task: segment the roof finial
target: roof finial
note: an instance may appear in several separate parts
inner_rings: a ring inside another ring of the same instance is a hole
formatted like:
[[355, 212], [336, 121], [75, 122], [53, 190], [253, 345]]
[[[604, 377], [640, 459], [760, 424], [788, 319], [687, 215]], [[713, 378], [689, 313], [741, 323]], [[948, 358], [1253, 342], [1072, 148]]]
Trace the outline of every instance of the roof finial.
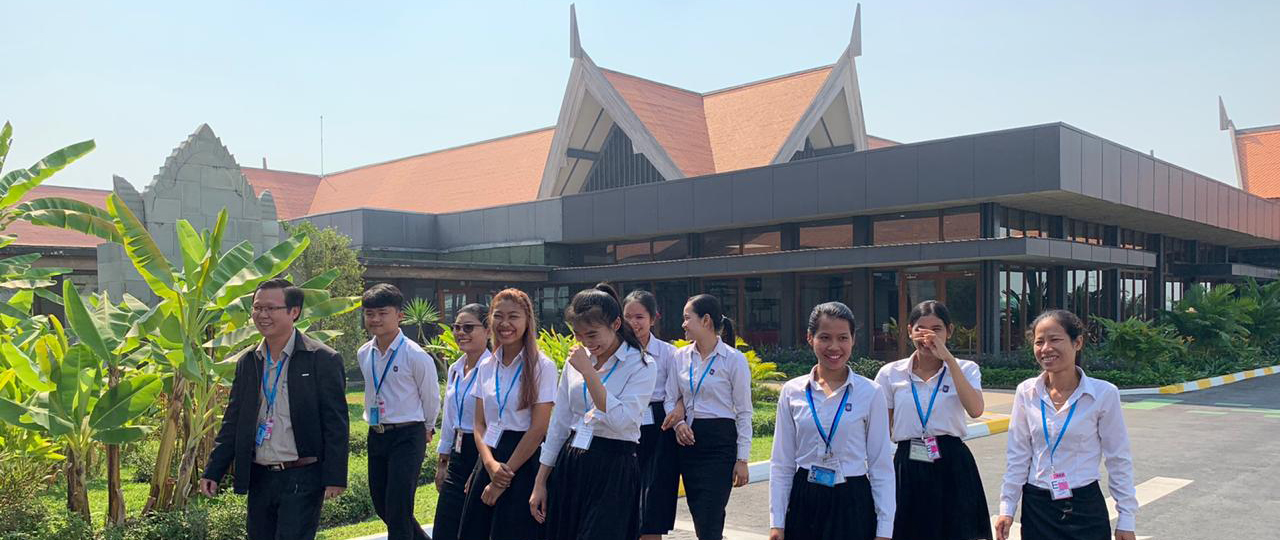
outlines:
[[1234, 128], [1233, 122], [1232, 122], [1227, 114], [1223, 100], [1220, 95], [1218, 98], [1219, 114], [1219, 127], [1220, 131], [1225, 131]]
[[574, 4], [570, 4], [570, 57], [576, 59], [586, 56], [581, 45], [576, 17], [576, 12]]
[[855, 12], [855, 19], [854, 23], [849, 47], [850, 53], [852, 57], [860, 57], [862, 52], [861, 45], [861, 34], [860, 11], [861, 5], [858, 3]]

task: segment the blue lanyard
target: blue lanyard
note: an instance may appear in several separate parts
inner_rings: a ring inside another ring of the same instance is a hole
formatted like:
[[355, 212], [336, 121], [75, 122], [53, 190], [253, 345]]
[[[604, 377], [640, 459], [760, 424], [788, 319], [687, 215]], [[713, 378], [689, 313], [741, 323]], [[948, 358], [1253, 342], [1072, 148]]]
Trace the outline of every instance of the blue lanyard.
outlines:
[[1047, 423], [1045, 401], [1041, 398], [1040, 406], [1042, 417], [1042, 426], [1046, 442], [1046, 446], [1050, 452], [1051, 466], [1053, 463], [1054, 455], [1066, 432], [1078, 404], [1078, 400], [1072, 404], [1067, 417], [1063, 424], [1061, 429], [1058, 434], [1055, 442], [1050, 447], [1049, 434]]
[[[688, 369], [689, 383], [691, 393], [691, 397], [696, 398], [706, 377], [714, 364], [719, 355], [713, 352], [710, 360], [704, 369], [702, 374], [695, 389], [693, 381], [693, 363], [692, 358]], [[692, 353], [696, 354], [696, 350], [691, 352], [694, 352]]]
[[826, 453], [830, 454], [832, 445], [836, 431], [843, 414], [845, 405], [847, 401], [851, 385], [847, 385], [843, 394], [840, 404], [832, 421], [829, 435], [824, 431], [819, 418], [814, 401], [812, 391], [812, 382], [806, 386], [806, 394], [814, 422], [820, 436], [826, 446]]
[[[267, 401], [267, 416], [271, 414], [276, 400], [280, 378], [285, 360], [283, 360], [277, 365], [274, 383], [271, 384], [271, 391], [268, 393], [266, 389], [268, 384], [268, 368], [272, 361], [270, 353], [269, 346], [263, 348], [266, 350], [266, 364], [264, 365], [262, 386], [265, 397]], [[287, 354], [285, 358], [287, 361]]]
[[373, 381], [375, 392], [375, 396], [380, 394], [381, 386], [385, 381], [388, 373], [405, 338], [403, 334], [392, 351], [391, 355], [384, 367], [381, 378], [377, 375], [376, 366], [377, 351], [376, 340], [371, 352], [371, 365], [370, 370]]
[[523, 361], [519, 364], [504, 398], [500, 390], [500, 371], [502, 367], [502, 363], [500, 359], [495, 359], [495, 399], [498, 403], [499, 407], [498, 414], [498, 419], [501, 419], [506, 406], [509, 401], [510, 394], [521, 374], [524, 366]]
[[[584, 410], [590, 410], [591, 406], [587, 395], [588, 391], [586, 382], [584, 378], [582, 390], [584, 405]], [[621, 362], [621, 359], [617, 359], [612, 366], [601, 382], [602, 386], [606, 383]], [[607, 386], [606, 388], [606, 394], [607, 392]]]
[[[469, 393], [478, 375], [479, 367], [478, 363], [473, 367], [473, 371], [465, 389], [460, 393], [459, 391], [461, 380], [464, 376], [461, 372], [454, 382], [454, 399], [458, 410], [457, 414], [458, 418], [455, 428], [460, 429], [462, 425], [462, 421], [464, 417], [465, 395]], [[461, 360], [463, 368], [465, 372], [465, 357]]]
[[921, 421], [922, 429], [922, 437], [927, 435], [926, 427], [928, 421], [931, 417], [937, 395], [947, 368], [944, 366], [938, 375], [938, 379], [930, 399], [927, 413], [922, 410], [917, 390], [914, 381], [910, 380], [910, 376], [908, 377], [918, 415]]

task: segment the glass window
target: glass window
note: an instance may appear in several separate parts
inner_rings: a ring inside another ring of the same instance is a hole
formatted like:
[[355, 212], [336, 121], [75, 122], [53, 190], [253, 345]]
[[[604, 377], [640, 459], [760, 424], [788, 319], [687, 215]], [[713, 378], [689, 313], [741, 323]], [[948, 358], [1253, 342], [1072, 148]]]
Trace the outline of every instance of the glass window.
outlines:
[[872, 352], [875, 357], [881, 359], [896, 359], [899, 352], [899, 288], [897, 272], [873, 272], [873, 307]]
[[577, 255], [576, 259], [583, 265], [595, 265], [614, 264], [613, 244], [600, 243], [598, 244], [583, 244], [575, 247], [575, 251]]
[[688, 242], [684, 236], [670, 238], [653, 240], [653, 260], [675, 260], [689, 258]]
[[[717, 297], [721, 302], [724, 315], [734, 320], [735, 325], [742, 325], [742, 320], [738, 313], [739, 299], [739, 290], [740, 280], [736, 278], [727, 279], [703, 279], [703, 292]], [[683, 303], [680, 311], [683, 313]]]
[[657, 334], [659, 338], [669, 341], [684, 338], [684, 333], [682, 327], [684, 306], [690, 296], [690, 284], [688, 280], [655, 281], [653, 292], [657, 298], [659, 311], [659, 330]]
[[781, 250], [781, 233], [779, 228], [774, 228], [748, 229], [743, 231], [743, 254], [776, 252]]
[[727, 231], [715, 231], [702, 234], [701, 253], [702, 257], [733, 255], [739, 255], [742, 253], [741, 246], [741, 230], [729, 230]]
[[854, 232], [852, 222], [846, 220], [839, 222], [828, 222], [827, 224], [803, 225], [799, 227], [799, 239], [797, 249], [841, 247], [851, 247], [853, 243]]
[[1049, 294], [1048, 271], [1043, 269], [1005, 266], [1000, 271], [1000, 308], [1001, 350], [1012, 351], [1022, 348], [1025, 342], [1025, 335], [1029, 322], [1050, 305]]
[[981, 221], [977, 209], [972, 208], [955, 209], [944, 211], [942, 230], [944, 240], [959, 240], [980, 238], [981, 228]]
[[932, 212], [924, 215], [902, 214], [895, 216], [877, 218], [873, 226], [873, 239], [875, 245], [884, 245], [925, 242], [931, 242], [940, 240], [939, 219], [937, 214]]
[[643, 241], [627, 243], [618, 243], [615, 247], [615, 259], [617, 263], [621, 263], [644, 262], [653, 260], [651, 242], [647, 240]]
[[778, 345], [781, 325], [782, 282], [779, 276], [743, 278], [743, 286], [745, 305], [745, 321], [740, 323], [739, 332], [747, 342], [753, 345]]

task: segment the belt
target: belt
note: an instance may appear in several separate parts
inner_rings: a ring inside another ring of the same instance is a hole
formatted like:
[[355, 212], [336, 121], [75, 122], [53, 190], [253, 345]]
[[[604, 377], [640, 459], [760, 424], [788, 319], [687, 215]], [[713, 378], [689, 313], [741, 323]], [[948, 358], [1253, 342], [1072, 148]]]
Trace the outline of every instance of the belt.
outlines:
[[426, 424], [422, 421], [409, 422], [371, 425], [370, 429], [376, 433], [383, 433], [386, 431], [398, 429], [400, 428], [416, 426]]
[[319, 462], [318, 458], [314, 457], [304, 457], [297, 460], [286, 462], [264, 465], [258, 465], [270, 471], [276, 472], [311, 465]]

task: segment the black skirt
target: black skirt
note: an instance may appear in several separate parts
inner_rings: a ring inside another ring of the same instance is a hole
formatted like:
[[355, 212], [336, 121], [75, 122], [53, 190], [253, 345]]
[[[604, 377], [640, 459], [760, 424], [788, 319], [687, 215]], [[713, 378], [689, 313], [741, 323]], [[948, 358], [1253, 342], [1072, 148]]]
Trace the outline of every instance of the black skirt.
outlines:
[[461, 515], [465, 501], [467, 482], [478, 461], [478, 454], [473, 435], [464, 433], [462, 437], [461, 452], [452, 451], [442, 487], [439, 493], [432, 529], [432, 538], [436, 540], [457, 540]]
[[808, 482], [809, 470], [801, 468], [795, 474], [789, 495], [785, 519], [784, 537], [788, 540], [870, 540], [875, 538], [877, 523], [874, 501], [869, 481], [866, 476], [847, 477], [845, 482], [830, 487]]
[[679, 480], [679, 471], [677, 459], [677, 445], [674, 429], [662, 430], [661, 425], [665, 415], [663, 402], [652, 402], [650, 406], [655, 420], [653, 424], [641, 427], [641, 436], [638, 455], [641, 473], [640, 518], [640, 535], [665, 535], [674, 529], [676, 515]]
[[697, 538], [701, 540], [718, 540], [722, 538], [727, 505], [732, 487], [732, 476], [737, 454], [737, 438], [736, 425], [734, 419], [696, 419], [691, 425], [696, 443], [691, 446], [678, 446], [680, 473], [683, 479], [688, 507], [694, 524]]
[[634, 540], [638, 537], [639, 521], [640, 471], [637, 456], [637, 443], [593, 436], [589, 449], [584, 450], [570, 446], [573, 439], [572, 433], [557, 455], [556, 464], [547, 481], [546, 540]]
[[914, 461], [909, 458], [911, 444], [909, 440], [899, 442], [894, 461], [896, 476], [896, 512], [893, 537], [897, 540], [972, 540], [993, 538], [986, 498], [974, 457], [961, 439], [953, 436], [939, 436], [937, 440], [941, 457], [933, 462]]
[[1071, 499], [1052, 500], [1051, 491], [1028, 484], [1023, 485], [1021, 532], [1023, 540], [1108, 540], [1111, 536], [1110, 522], [1104, 497], [1097, 481], [1073, 490]]
[[[529, 507], [529, 502], [539, 466], [540, 450], [536, 449], [515, 474], [510, 485], [497, 500], [494, 506], [487, 506], [481, 498], [484, 489], [490, 482], [490, 477], [482, 462], [478, 460], [471, 474], [461, 517], [458, 538], [462, 540], [524, 540], [539, 539], [543, 537], [543, 526], [534, 519]], [[525, 433], [521, 431], [505, 431], [493, 453], [496, 460], [503, 463], [510, 458]]]

